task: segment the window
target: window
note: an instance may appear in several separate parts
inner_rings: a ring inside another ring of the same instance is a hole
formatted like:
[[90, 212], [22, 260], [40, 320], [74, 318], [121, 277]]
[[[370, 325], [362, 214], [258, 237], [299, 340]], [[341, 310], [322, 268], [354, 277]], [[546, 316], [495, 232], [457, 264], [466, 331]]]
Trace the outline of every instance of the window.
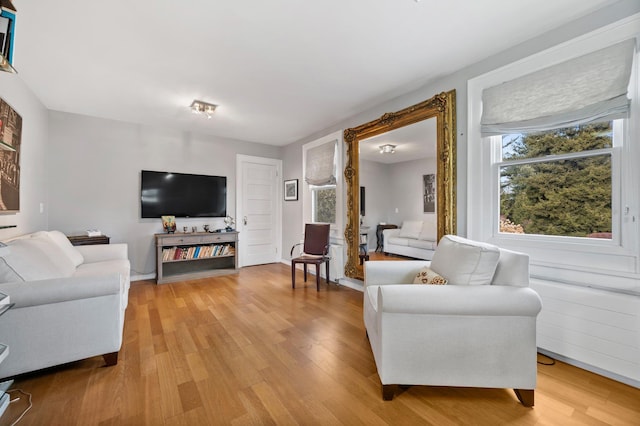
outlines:
[[627, 289], [637, 286], [634, 280], [640, 273], [640, 193], [637, 188], [640, 181], [640, 144], [640, 109], [638, 55], [634, 48], [637, 27], [616, 23], [611, 26], [496, 69], [468, 81], [467, 176], [466, 199], [466, 236], [529, 254], [531, 277], [604, 288]]
[[341, 234], [342, 226], [342, 174], [340, 173], [342, 165], [341, 149], [342, 145], [342, 132], [336, 132], [303, 146], [303, 213], [304, 223], [330, 223], [334, 237]]
[[541, 132], [509, 134], [498, 137], [500, 157], [497, 162], [499, 185], [499, 233], [505, 233], [612, 239], [613, 219], [612, 207], [614, 190], [620, 183], [613, 178], [614, 134], [613, 121], [608, 121]]
[[336, 184], [333, 185], [319, 186], [310, 185], [310, 189], [312, 196], [312, 222], [328, 223], [332, 224], [336, 223]]

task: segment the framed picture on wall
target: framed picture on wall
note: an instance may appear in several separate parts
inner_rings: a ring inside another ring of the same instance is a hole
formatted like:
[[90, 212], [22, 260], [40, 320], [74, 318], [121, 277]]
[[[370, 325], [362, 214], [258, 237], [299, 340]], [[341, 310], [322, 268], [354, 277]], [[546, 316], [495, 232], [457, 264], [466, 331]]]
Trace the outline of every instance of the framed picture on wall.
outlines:
[[284, 181], [284, 201], [298, 201], [298, 179], [288, 180]]
[[436, 195], [436, 187], [435, 174], [430, 174], [426, 175], [423, 175], [423, 213], [435, 213]]
[[2, 99], [0, 99], [0, 211], [5, 212], [18, 212], [20, 209], [20, 164], [21, 142], [22, 120], [21, 116], [7, 103]]

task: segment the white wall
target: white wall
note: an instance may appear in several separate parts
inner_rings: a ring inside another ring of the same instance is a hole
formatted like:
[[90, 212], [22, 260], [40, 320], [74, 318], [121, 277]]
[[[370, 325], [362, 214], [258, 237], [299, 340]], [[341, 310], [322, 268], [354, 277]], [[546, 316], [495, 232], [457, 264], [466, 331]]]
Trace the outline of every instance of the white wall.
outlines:
[[[23, 82], [18, 74], [11, 74], [4, 72], [0, 72], [0, 95], [22, 118], [22, 133], [20, 167], [21, 171], [20, 184], [20, 213], [0, 214], [0, 226], [16, 225], [16, 227], [0, 230], [0, 240], [16, 235], [47, 229], [47, 212], [48, 208], [46, 175], [48, 147], [47, 143], [48, 123], [47, 110]], [[43, 213], [39, 212], [41, 202], [43, 206]]]
[[392, 164], [390, 168], [390, 196], [389, 201], [391, 210], [390, 215], [390, 222], [400, 226], [404, 220], [423, 220], [427, 216], [433, 216], [433, 213], [423, 213], [423, 174], [436, 174], [436, 163], [435, 158], [426, 158], [424, 159]]
[[390, 200], [391, 195], [390, 166], [386, 164], [370, 161], [360, 160], [360, 186], [365, 187], [365, 216], [363, 221], [363, 225], [369, 226], [370, 230], [368, 236], [368, 247], [369, 251], [375, 250], [377, 244], [376, 233], [376, 226], [381, 222], [392, 223], [390, 220], [391, 205]]
[[[227, 213], [235, 218], [236, 153], [272, 158], [280, 158], [280, 148], [272, 146], [192, 134], [176, 130], [154, 128], [135, 124], [52, 111], [49, 115], [50, 154], [48, 158], [49, 212], [49, 229], [57, 229], [66, 233], [79, 232], [91, 228], [98, 228], [111, 238], [114, 243], [127, 242], [134, 276], [155, 274], [154, 233], [162, 232], [160, 219], [140, 219], [140, 173], [141, 169], [227, 176]], [[223, 228], [222, 219], [205, 218], [191, 219], [176, 218], [178, 227], [210, 224], [212, 228]]]

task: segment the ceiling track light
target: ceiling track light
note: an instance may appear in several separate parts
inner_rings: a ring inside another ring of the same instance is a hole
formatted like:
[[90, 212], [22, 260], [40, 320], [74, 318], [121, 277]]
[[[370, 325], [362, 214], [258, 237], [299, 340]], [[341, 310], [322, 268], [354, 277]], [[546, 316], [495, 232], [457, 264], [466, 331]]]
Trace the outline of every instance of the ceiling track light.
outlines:
[[389, 144], [386, 144], [379, 146], [379, 152], [382, 154], [394, 154], [395, 152], [396, 145]]
[[197, 100], [194, 100], [190, 107], [193, 113], [198, 114], [205, 114], [209, 119], [212, 117], [213, 113], [217, 107], [217, 105]]

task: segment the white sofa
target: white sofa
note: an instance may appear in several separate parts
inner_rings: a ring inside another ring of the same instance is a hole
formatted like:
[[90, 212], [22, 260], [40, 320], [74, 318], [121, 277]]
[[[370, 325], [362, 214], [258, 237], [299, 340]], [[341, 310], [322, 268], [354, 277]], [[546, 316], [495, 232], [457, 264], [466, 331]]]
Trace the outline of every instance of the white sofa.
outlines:
[[418, 259], [431, 260], [437, 245], [437, 232], [436, 215], [431, 215], [423, 220], [418, 220], [404, 221], [401, 227], [396, 229], [387, 229], [383, 230], [383, 252], [387, 254], [395, 254], [414, 258]]
[[[533, 406], [537, 371], [536, 318], [541, 309], [541, 300], [535, 291], [529, 288], [529, 263], [527, 255], [452, 236], [444, 236], [441, 241], [432, 261], [365, 261], [364, 322], [382, 385], [383, 399], [392, 399], [398, 385], [419, 385], [506, 388], [513, 388], [519, 400], [526, 406]], [[430, 266], [432, 270], [448, 280], [448, 285], [410, 285], [418, 273], [424, 266]]]
[[107, 365], [116, 364], [122, 341], [125, 310], [128, 302], [128, 293], [130, 282], [130, 268], [126, 244], [94, 245], [73, 247], [64, 234], [57, 231], [45, 231], [22, 236], [6, 242], [7, 248], [0, 248], [0, 292], [8, 294], [14, 306], [0, 317], [0, 342], [9, 346], [9, 355], [0, 365], [0, 379], [98, 355], [103, 355]]

